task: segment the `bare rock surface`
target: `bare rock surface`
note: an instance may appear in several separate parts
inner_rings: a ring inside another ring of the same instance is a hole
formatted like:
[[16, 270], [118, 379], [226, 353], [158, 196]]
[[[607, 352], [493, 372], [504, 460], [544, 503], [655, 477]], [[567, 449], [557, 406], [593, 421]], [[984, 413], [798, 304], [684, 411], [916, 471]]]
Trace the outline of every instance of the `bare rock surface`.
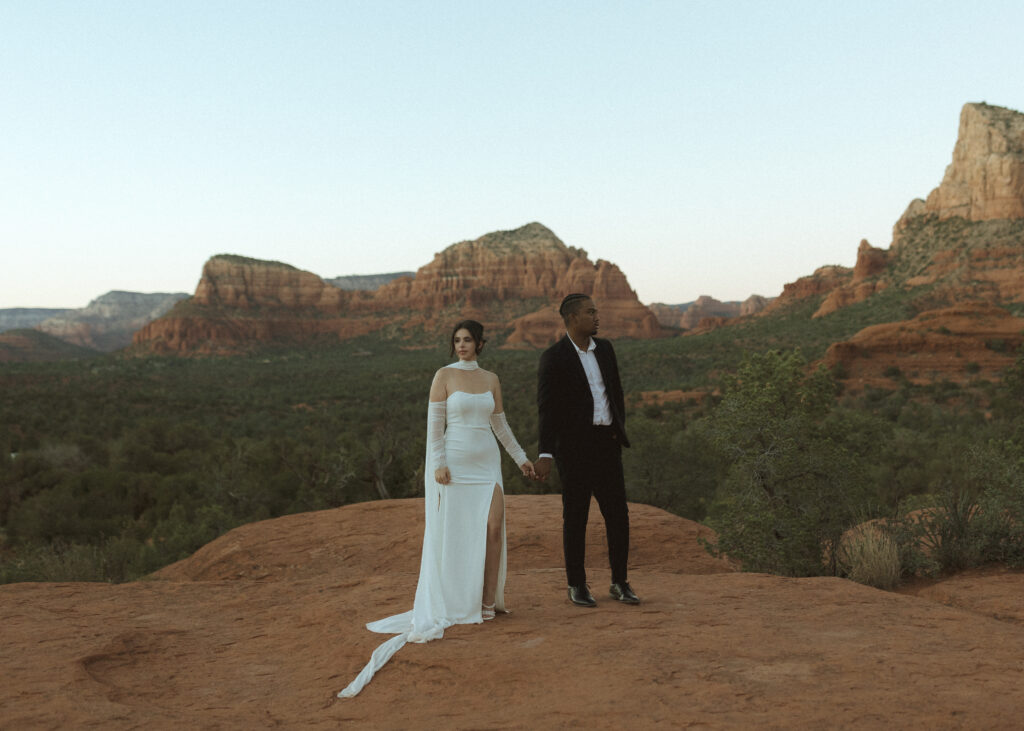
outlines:
[[930, 193], [925, 203], [925, 210], [942, 218], [960, 216], [974, 221], [1024, 217], [1024, 114], [1013, 110], [983, 103], [968, 103], [962, 108], [958, 136], [952, 159], [939, 186]]
[[1024, 593], [1024, 572], [1011, 570], [1001, 565], [967, 570], [951, 576], [935, 580], [921, 580], [900, 589], [900, 593], [926, 598], [943, 604], [1015, 624], [1024, 629], [1024, 602], [1020, 601]]
[[714, 728], [1016, 728], [1024, 696], [1024, 626], [985, 608], [1007, 605], [1020, 597], [1019, 572], [1000, 583], [981, 582], [962, 589], [974, 599], [971, 607], [945, 605], [927, 598], [882, 592], [839, 579], [792, 579], [734, 572], [727, 563], [709, 557], [696, 542], [708, 529], [650, 507], [632, 504], [632, 583], [645, 601], [637, 607], [617, 605], [607, 598], [603, 534], [595, 505], [588, 537], [589, 576], [600, 606], [592, 610], [572, 607], [565, 598], [561, 554], [559, 496], [508, 497], [509, 573], [507, 600], [514, 613], [485, 624], [450, 628], [443, 640], [404, 647], [357, 698], [341, 700], [334, 695], [354, 677], [383, 637], [364, 630], [363, 623], [410, 608], [417, 575], [423, 504], [418, 500], [377, 502], [265, 521], [232, 531], [188, 558], [142, 581], [125, 584], [17, 584], [0, 587], [0, 728], [386, 728], [554, 728], [568, 726], [671, 728], [686, 726]]

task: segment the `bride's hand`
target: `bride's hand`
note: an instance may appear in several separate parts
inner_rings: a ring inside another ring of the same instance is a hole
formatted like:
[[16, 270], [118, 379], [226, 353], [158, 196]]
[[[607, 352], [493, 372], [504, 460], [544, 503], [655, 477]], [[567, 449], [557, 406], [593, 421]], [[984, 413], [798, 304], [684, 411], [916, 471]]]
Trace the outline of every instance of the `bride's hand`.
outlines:
[[521, 464], [520, 467], [521, 471], [524, 476], [531, 479], [536, 479], [533, 463], [528, 460]]
[[449, 484], [451, 478], [449, 469], [447, 467], [443, 467], [435, 470], [435, 481], [440, 484], [445, 485]]

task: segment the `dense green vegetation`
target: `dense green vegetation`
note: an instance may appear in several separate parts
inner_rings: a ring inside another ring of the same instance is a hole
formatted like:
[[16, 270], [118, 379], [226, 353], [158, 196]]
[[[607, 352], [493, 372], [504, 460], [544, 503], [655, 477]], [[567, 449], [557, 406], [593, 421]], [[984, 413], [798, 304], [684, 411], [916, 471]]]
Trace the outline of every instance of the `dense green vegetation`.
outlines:
[[[241, 523], [372, 499], [421, 495], [427, 390], [434, 370], [449, 361], [444, 349], [406, 349], [377, 335], [330, 348], [270, 351], [228, 358], [136, 358], [113, 355], [73, 361], [0, 366], [0, 581], [132, 579], [188, 555], [208, 541]], [[832, 343], [857, 331], [865, 322], [906, 317], [909, 303], [884, 293], [826, 318], [809, 319], [818, 302], [809, 301], [770, 319], [690, 337], [616, 344], [630, 404], [629, 429], [635, 447], [624, 454], [629, 497], [715, 526], [723, 549], [750, 568], [797, 575], [846, 570], [831, 551], [822, 559], [818, 546], [832, 545], [848, 526], [868, 518], [900, 516], [909, 508], [949, 505], [966, 513], [961, 552], [952, 558], [914, 554], [903, 539], [905, 570], [935, 570], [958, 563], [1024, 559], [1011, 517], [1021, 506], [1019, 413], [1024, 404], [1024, 366], [1010, 370], [1001, 384], [910, 386], [893, 373], [893, 389], [844, 397], [830, 375], [804, 368]], [[537, 352], [487, 349], [481, 362], [501, 375], [509, 420], [528, 453], [536, 455], [535, 375]], [[721, 387], [723, 395], [703, 402], [639, 406], [640, 391], [702, 388]], [[525, 481], [507, 458], [503, 461], [508, 492], [559, 491], [557, 479], [543, 485]], [[893, 530], [915, 538], [950, 527], [892, 520]], [[973, 518], [988, 515], [988, 528]], [[952, 552], [958, 537], [943, 543]]]

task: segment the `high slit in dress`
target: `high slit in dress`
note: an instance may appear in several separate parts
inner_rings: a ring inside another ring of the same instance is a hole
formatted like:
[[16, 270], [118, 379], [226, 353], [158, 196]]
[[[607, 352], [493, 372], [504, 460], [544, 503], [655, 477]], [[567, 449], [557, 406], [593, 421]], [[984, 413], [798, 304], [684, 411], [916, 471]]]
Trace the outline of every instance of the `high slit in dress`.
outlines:
[[[442, 486], [433, 479], [435, 471], [428, 442], [425, 478], [425, 527], [419, 577], [412, 610], [366, 624], [372, 632], [396, 635], [375, 648], [370, 660], [352, 683], [337, 695], [342, 698], [355, 696], [406, 642], [426, 642], [443, 637], [445, 629], [455, 624], [480, 623], [488, 516], [495, 486], [503, 493], [499, 450], [489, 422], [496, 403], [491, 392], [475, 393], [455, 391], [446, 400], [445, 458], [451, 474], [451, 483]], [[495, 599], [496, 611], [504, 611], [504, 589], [506, 574], [506, 544], [503, 518], [500, 558]]]

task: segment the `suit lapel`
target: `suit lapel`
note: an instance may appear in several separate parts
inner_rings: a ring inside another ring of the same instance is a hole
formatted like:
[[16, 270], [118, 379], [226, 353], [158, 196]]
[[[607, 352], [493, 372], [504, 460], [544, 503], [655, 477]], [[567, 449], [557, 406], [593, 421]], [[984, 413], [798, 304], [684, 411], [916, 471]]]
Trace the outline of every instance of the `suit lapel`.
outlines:
[[598, 345], [594, 352], [597, 360], [604, 384], [606, 392], [610, 395], [611, 374], [610, 369], [610, 362], [608, 358], [609, 352], [607, 348], [603, 348]]
[[593, 397], [586, 374], [579, 356], [573, 343], [567, 334], [563, 339], [563, 353], [568, 371], [572, 380], [580, 391], [588, 399], [591, 411], [593, 408]]

